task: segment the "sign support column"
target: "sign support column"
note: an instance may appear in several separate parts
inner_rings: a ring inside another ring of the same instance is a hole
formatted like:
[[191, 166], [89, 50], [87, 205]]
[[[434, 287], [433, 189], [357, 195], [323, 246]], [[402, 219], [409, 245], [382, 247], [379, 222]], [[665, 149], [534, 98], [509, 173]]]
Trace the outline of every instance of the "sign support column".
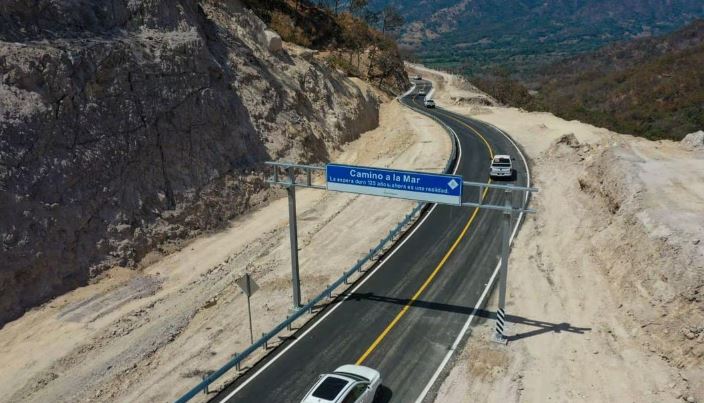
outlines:
[[291, 257], [292, 277], [293, 303], [293, 308], [298, 309], [301, 305], [301, 298], [298, 257], [297, 234], [296, 209], [295, 188], [295, 173], [293, 167], [289, 167], [288, 172], [290, 183], [287, 189], [288, 196], [289, 216], [290, 242]]
[[506, 210], [503, 211], [502, 224], [502, 246], [499, 291], [499, 304], [496, 315], [496, 326], [493, 341], [503, 344], [507, 344], [507, 339], [505, 335], [505, 309], [508, 269], [508, 263], [510, 248], [510, 230], [512, 215], [512, 204], [511, 200], [512, 194], [510, 189], [505, 189], [505, 204]]

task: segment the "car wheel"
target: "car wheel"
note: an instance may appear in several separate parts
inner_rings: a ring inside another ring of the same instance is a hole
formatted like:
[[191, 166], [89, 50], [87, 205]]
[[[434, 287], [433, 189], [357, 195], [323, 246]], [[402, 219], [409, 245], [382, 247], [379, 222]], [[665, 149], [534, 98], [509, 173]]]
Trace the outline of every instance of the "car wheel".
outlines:
[[383, 393], [381, 385], [379, 385], [376, 390], [374, 394], [374, 396], [372, 402], [378, 403], [382, 397]]

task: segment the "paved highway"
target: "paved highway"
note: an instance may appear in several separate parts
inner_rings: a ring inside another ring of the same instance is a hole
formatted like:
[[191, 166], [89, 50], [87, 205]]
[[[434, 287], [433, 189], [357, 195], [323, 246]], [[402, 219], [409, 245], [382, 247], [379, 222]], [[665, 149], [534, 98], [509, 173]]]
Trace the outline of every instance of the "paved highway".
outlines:
[[[248, 402], [299, 402], [321, 373], [328, 372], [343, 364], [356, 363], [376, 368], [381, 372], [384, 391], [383, 402], [414, 402], [433, 377], [482, 295], [497, 265], [500, 251], [500, 212], [433, 204], [421, 220], [372, 271], [354, 285], [345, 297], [330, 305], [309, 324], [297, 332], [296, 339], [287, 342], [215, 397], [213, 401]], [[491, 154], [509, 154], [515, 156], [516, 184], [527, 185], [526, 167], [516, 148], [507, 137], [491, 126], [441, 109], [427, 109], [423, 107], [423, 97], [418, 95], [419, 90], [429, 91], [431, 84], [426, 81], [419, 81], [415, 90], [399, 101], [422, 113], [433, 115], [457, 134], [459, 156], [451, 170], [470, 181], [489, 182], [488, 171]], [[485, 202], [502, 203], [503, 192], [489, 190], [485, 196]], [[476, 202], [476, 194], [466, 194], [465, 198]]]

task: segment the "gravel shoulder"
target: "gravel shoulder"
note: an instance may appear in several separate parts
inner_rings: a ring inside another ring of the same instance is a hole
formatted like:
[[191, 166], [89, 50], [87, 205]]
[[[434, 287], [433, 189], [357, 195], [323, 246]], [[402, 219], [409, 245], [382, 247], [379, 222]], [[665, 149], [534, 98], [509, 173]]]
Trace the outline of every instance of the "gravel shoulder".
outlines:
[[[282, 190], [280, 196], [266, 206], [233, 220], [227, 229], [197, 238], [182, 249], [138, 270], [115, 268], [107, 271], [93, 284], [74, 290], [32, 310], [0, 329], [0, 394], [11, 402], [58, 401], [169, 401], [179, 396], [199, 381], [203, 375], [218, 368], [232, 356], [250, 344], [245, 297], [233, 282], [248, 271], [261, 288], [252, 298], [254, 337], [270, 329], [287, 315], [291, 302], [287, 201]], [[297, 194], [300, 258], [303, 300], [311, 298], [360, 258], [414, 207], [414, 202], [302, 189]], [[404, 108], [395, 100], [381, 105], [380, 126], [343, 147], [331, 160], [339, 162], [439, 172], [444, 168], [452, 148], [447, 133], [431, 120]], [[234, 370], [226, 379], [230, 380], [238, 375]], [[364, 83], [355, 80], [357, 86], [365, 87]]]

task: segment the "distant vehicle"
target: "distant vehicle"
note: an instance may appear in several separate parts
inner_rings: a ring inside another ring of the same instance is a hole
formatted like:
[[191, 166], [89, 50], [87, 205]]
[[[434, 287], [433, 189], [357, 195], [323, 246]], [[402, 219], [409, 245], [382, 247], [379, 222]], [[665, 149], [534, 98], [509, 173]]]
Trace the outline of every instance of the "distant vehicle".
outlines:
[[424, 104], [426, 108], [435, 108], [435, 104], [434, 100], [430, 99], [428, 99], [424, 101]]
[[512, 165], [512, 157], [508, 155], [495, 155], [491, 163], [490, 170], [490, 178], [513, 178], [514, 173]]
[[412, 77], [414, 78], [412, 79], [417, 80], [421, 80], [421, 76], [420, 75], [416, 75]]
[[371, 403], [379, 397], [381, 390], [381, 374], [375, 369], [357, 365], [343, 365], [331, 373], [321, 375], [319, 379], [312, 388], [305, 396], [301, 403]]
[[422, 90], [419, 90], [418, 95], [422, 95], [422, 96], [426, 95], [426, 91], [424, 89], [420, 89]]

